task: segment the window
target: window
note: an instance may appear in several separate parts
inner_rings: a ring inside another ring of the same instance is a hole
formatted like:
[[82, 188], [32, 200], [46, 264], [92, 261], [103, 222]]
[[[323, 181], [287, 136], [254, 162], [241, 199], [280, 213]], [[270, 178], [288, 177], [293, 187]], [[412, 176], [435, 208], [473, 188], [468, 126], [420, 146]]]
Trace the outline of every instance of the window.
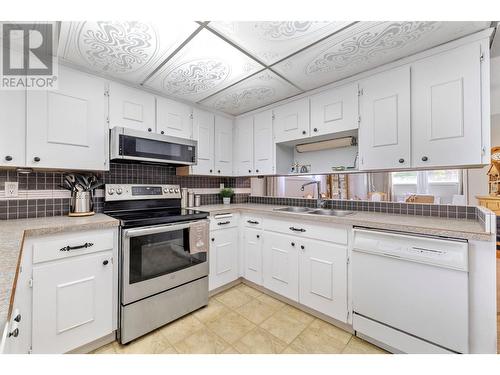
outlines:
[[429, 183], [450, 183], [455, 184], [459, 183], [461, 178], [459, 170], [437, 170], [435, 171], [429, 171], [425, 172], [427, 175], [427, 179]]
[[391, 172], [392, 182], [392, 196], [394, 201], [399, 201], [404, 202], [412, 195], [424, 195], [434, 197], [434, 203], [448, 204], [452, 203], [456, 196], [463, 194], [462, 183], [462, 170], [434, 170], [430, 171], [415, 171]]
[[399, 185], [408, 184], [417, 184], [417, 176], [418, 172], [413, 172], [410, 171], [406, 172], [393, 172], [392, 175], [392, 181], [393, 185], [395, 184]]

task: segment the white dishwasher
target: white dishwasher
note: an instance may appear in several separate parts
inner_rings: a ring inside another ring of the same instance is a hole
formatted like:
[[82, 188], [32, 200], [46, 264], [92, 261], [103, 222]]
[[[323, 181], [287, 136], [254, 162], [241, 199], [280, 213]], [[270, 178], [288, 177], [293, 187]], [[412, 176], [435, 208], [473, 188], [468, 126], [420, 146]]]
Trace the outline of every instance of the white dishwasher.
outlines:
[[352, 277], [353, 327], [358, 335], [386, 345], [398, 352], [413, 353], [444, 353], [449, 352], [468, 353], [468, 245], [466, 241], [442, 239], [363, 229], [355, 229], [351, 263]]

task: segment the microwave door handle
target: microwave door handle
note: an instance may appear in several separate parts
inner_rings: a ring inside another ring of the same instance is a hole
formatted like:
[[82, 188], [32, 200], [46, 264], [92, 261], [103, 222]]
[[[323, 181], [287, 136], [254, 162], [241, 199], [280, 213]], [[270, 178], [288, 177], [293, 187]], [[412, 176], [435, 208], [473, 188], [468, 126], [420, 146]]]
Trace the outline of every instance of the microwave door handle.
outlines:
[[179, 230], [185, 229], [190, 227], [190, 223], [183, 224], [178, 224], [170, 225], [155, 227], [136, 229], [128, 229], [123, 232], [125, 237], [134, 237], [154, 234]]

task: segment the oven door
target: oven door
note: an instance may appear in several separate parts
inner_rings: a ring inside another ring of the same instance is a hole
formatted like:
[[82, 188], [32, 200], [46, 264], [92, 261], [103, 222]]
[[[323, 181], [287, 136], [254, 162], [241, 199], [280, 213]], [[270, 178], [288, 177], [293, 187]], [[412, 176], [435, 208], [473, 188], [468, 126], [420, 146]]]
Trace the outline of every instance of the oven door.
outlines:
[[[122, 295], [121, 302], [125, 305], [141, 299], [170, 289], [208, 275], [207, 252], [191, 252], [190, 233], [191, 221], [186, 223], [156, 226], [141, 228], [125, 229], [122, 234], [122, 279], [121, 288]], [[208, 220], [200, 221], [206, 226], [204, 242], [208, 245]]]

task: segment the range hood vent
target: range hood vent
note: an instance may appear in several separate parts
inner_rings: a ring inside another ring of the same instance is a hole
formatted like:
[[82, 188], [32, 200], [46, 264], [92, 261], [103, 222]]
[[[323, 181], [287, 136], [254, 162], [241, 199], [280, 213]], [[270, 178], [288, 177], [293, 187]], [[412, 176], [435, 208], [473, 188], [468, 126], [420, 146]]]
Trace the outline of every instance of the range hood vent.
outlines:
[[340, 138], [316, 142], [296, 145], [296, 151], [299, 153], [318, 151], [330, 149], [342, 148], [346, 147], [355, 146], [357, 145], [356, 138], [352, 136], [347, 136], [349, 137], [344, 137]]

